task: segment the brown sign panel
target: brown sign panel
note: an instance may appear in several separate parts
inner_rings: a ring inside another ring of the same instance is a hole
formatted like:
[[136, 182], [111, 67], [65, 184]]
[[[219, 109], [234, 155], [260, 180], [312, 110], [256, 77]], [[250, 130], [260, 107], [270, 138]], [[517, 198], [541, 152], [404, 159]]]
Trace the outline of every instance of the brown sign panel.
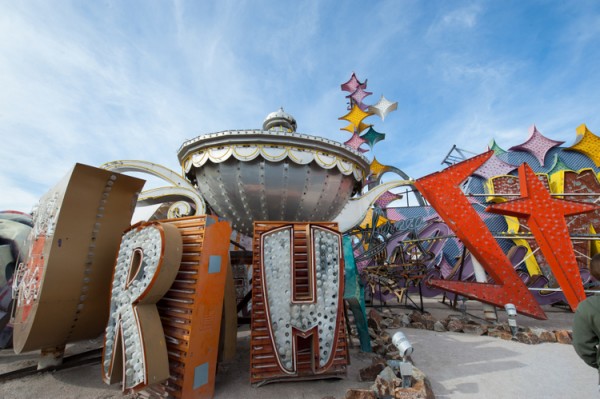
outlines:
[[20, 266], [17, 272], [17, 303], [13, 314], [14, 332], [14, 348], [16, 353], [43, 348], [61, 347], [70, 342], [97, 337], [103, 330], [108, 318], [110, 298], [109, 294], [115, 256], [118, 250], [121, 234], [130, 224], [137, 197], [144, 184], [144, 180], [77, 163], [69, 174], [43, 197], [34, 213], [34, 227], [31, 234], [31, 248], [27, 263]]

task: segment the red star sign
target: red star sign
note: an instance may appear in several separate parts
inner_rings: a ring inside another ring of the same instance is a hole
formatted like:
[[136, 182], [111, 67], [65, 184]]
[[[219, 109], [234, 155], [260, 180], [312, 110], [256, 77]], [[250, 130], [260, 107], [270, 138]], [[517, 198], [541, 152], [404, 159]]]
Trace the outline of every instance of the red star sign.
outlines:
[[546, 315], [530, 292], [514, 270], [511, 263], [467, 198], [460, 189], [460, 184], [491, 157], [495, 152], [490, 151], [452, 166], [442, 171], [424, 177], [416, 181], [415, 185], [447, 224], [494, 280], [496, 284], [440, 280], [431, 280], [431, 285], [474, 299], [497, 306], [502, 307], [508, 303], [514, 304], [519, 312], [538, 319], [546, 319]]
[[591, 204], [552, 198], [528, 164], [522, 164], [519, 168], [520, 189], [522, 198], [508, 202], [489, 206], [485, 211], [511, 216], [527, 218], [527, 223], [540, 247], [571, 308], [575, 310], [580, 302], [586, 298], [568, 229], [565, 217], [593, 211], [599, 207]]

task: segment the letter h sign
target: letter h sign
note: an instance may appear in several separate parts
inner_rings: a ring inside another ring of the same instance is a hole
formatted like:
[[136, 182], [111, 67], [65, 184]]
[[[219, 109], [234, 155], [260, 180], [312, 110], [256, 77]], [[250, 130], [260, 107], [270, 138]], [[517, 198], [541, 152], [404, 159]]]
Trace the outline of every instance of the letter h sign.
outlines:
[[346, 374], [347, 358], [347, 347], [343, 307], [343, 260], [340, 234], [335, 223], [303, 223], [258, 222], [254, 223], [252, 298], [251, 373], [251, 383], [261, 384], [276, 380], [286, 380], [342, 376]]

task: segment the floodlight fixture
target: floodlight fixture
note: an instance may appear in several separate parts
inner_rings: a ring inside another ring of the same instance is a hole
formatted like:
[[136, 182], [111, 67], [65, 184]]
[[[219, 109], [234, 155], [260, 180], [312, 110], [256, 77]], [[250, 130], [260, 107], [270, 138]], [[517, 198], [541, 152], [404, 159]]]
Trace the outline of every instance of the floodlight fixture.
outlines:
[[401, 361], [395, 360], [389, 360], [388, 365], [392, 367], [396, 375], [401, 377], [403, 387], [410, 387], [412, 384], [413, 366], [411, 362], [406, 359], [408, 357], [413, 353], [413, 347], [403, 332], [398, 331], [393, 335], [392, 340], [393, 345], [397, 348], [402, 359]]
[[515, 337], [518, 331], [517, 321], [516, 319], [517, 315], [517, 311], [515, 305], [510, 303], [509, 303], [505, 305], [505, 310], [507, 314], [508, 318], [508, 322], [513, 338]]
[[397, 348], [402, 359], [412, 354], [414, 348], [407, 338], [404, 333], [398, 331], [393, 335], [392, 340], [393, 345]]

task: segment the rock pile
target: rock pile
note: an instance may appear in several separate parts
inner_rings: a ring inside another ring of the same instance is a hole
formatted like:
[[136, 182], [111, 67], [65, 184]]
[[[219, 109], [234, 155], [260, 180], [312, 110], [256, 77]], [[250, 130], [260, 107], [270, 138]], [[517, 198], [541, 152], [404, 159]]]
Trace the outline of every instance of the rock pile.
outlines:
[[[400, 354], [392, 342], [392, 338], [386, 330], [388, 328], [399, 328], [403, 325], [401, 320], [392, 316], [391, 312], [384, 310], [381, 314], [372, 308], [368, 316], [369, 333], [372, 340], [372, 346], [374, 355], [371, 365], [359, 370], [359, 381], [375, 381], [369, 389], [349, 389], [346, 394], [346, 399], [378, 399], [383, 398], [406, 399], [435, 399], [434, 395], [424, 373], [417, 368], [413, 366], [410, 386], [404, 386], [402, 380], [387, 363], [388, 360], [401, 360]], [[404, 360], [413, 361], [408, 358]]]
[[[429, 312], [422, 313], [416, 310], [406, 314], [394, 314], [388, 309], [384, 309], [380, 312], [371, 308], [368, 317], [369, 326], [373, 333], [379, 330], [402, 328], [410, 328], [425, 329], [440, 332], [461, 332], [474, 335], [484, 335], [509, 340], [513, 339], [510, 328], [507, 323], [488, 324], [479, 322], [462, 315], [451, 315], [441, 320], [436, 320]], [[572, 344], [572, 332], [568, 330], [556, 330], [550, 331], [540, 328], [532, 328], [520, 326], [514, 340], [527, 344], [554, 343]], [[381, 344], [381, 339], [375, 339], [376, 344]]]
[[349, 389], [346, 393], [345, 399], [379, 399], [383, 398], [406, 399], [435, 399], [434, 395], [424, 373], [414, 366], [411, 379], [410, 387], [405, 387], [401, 378], [396, 375], [392, 368], [386, 365], [384, 358], [380, 357], [373, 358], [373, 364], [365, 368], [360, 371], [360, 377], [361, 381], [374, 381], [374, 384], [368, 389]]

